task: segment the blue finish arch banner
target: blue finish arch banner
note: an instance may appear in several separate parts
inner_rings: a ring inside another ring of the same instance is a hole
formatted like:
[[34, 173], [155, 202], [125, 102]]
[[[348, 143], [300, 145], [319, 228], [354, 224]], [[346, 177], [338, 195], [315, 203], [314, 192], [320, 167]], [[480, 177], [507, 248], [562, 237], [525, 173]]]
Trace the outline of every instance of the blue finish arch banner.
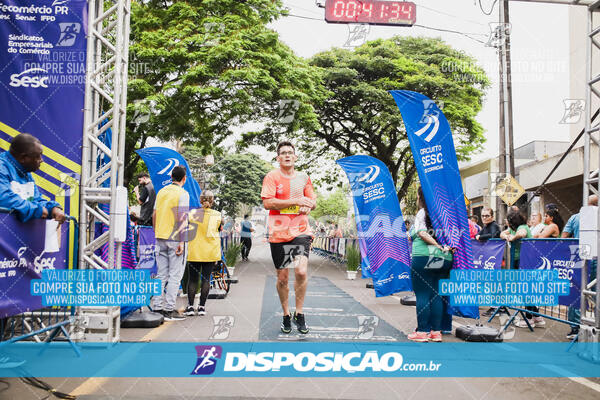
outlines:
[[188, 164], [181, 154], [174, 150], [164, 147], [148, 147], [136, 151], [141, 157], [147, 166], [156, 194], [161, 189], [168, 185], [172, 182], [171, 177], [171, 172], [175, 166], [181, 165], [186, 168], [187, 178], [186, 182], [183, 187], [190, 194], [190, 208], [200, 208], [199, 197], [200, 199], [201, 190], [199, 185], [192, 175]]
[[358, 155], [336, 160], [345, 172], [350, 182], [356, 214], [357, 229], [361, 253], [363, 257], [363, 267], [368, 264], [369, 272], [367, 276], [372, 277], [375, 291], [377, 297], [390, 295], [397, 292], [413, 290], [410, 280], [410, 253], [406, 230], [396, 192], [394, 183], [386, 165], [378, 159], [364, 155]]
[[[0, 119], [0, 151], [7, 151], [13, 137], [25, 132], [36, 136], [42, 143], [44, 161], [39, 170], [32, 174], [41, 193], [46, 198], [57, 201], [68, 215], [79, 217], [79, 186], [81, 170], [87, 42], [88, 5], [86, 0], [59, 1], [55, 0], [21, 1], [17, 0], [1, 0], [0, 5]], [[4, 300], [19, 305], [14, 307], [0, 299], [0, 316], [35, 309], [41, 306], [40, 299], [30, 296], [29, 279], [39, 278], [39, 265], [49, 267], [50, 262], [38, 264], [37, 270], [33, 263], [21, 261], [28, 254], [34, 259], [55, 259], [54, 268], [74, 265], [75, 241], [75, 228], [72, 222], [64, 223], [60, 230], [66, 237], [61, 241], [58, 249], [54, 246], [43, 248], [44, 230], [38, 224], [46, 221], [36, 221], [18, 226], [12, 215], [4, 218], [3, 241], [4, 245], [0, 259], [17, 260], [21, 267], [0, 271], [0, 294]], [[19, 251], [24, 248], [28, 249], [19, 256]], [[13, 232], [9, 237], [5, 232]], [[2, 277], [2, 271], [7, 273]]]
[[[433, 100], [422, 94], [410, 91], [401, 90], [390, 92], [400, 110], [405, 125], [418, 174], [437, 240], [442, 244], [455, 248], [453, 268], [464, 269], [472, 268], [473, 253], [470, 238], [465, 202], [451, 129], [446, 117]], [[466, 317], [478, 318], [478, 309], [474, 307], [457, 307], [452, 312]]]

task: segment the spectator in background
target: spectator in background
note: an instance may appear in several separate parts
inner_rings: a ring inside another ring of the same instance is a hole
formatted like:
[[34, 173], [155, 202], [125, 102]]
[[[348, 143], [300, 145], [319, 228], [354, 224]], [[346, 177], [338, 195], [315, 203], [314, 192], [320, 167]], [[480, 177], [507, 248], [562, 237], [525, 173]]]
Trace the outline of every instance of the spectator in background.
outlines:
[[23, 222], [38, 218], [53, 219], [62, 224], [66, 220], [66, 216], [57, 202], [44, 199], [41, 194], [31, 174], [39, 169], [43, 161], [42, 155], [43, 149], [41, 142], [35, 137], [27, 133], [21, 133], [13, 138], [8, 150], [0, 155], [0, 207], [14, 211], [18, 219]]
[[335, 224], [333, 229], [334, 231], [333, 237], [336, 238], [342, 238], [343, 236], [342, 231], [338, 224]]
[[190, 222], [197, 224], [197, 228], [195, 236], [189, 245], [189, 252], [187, 257], [188, 265], [188, 283], [187, 287], [188, 305], [183, 313], [187, 316], [195, 316], [195, 311], [193, 307], [198, 286], [198, 282], [201, 276], [201, 292], [197, 311], [197, 315], [202, 316], [206, 314], [205, 307], [210, 288], [211, 274], [217, 263], [221, 258], [221, 245], [219, 231], [223, 222], [220, 212], [212, 209], [214, 202], [214, 194], [209, 190], [204, 190], [200, 197], [201, 208], [194, 209], [190, 216]]
[[493, 238], [500, 238], [501, 229], [494, 219], [493, 209], [486, 207], [482, 209], [481, 215], [484, 226], [480, 232], [474, 238], [481, 241], [486, 241]]
[[481, 227], [479, 224], [479, 217], [476, 215], [472, 215], [470, 218], [475, 224]]
[[241, 242], [242, 246], [241, 251], [242, 261], [248, 261], [248, 257], [250, 250], [252, 246], [252, 233], [254, 230], [252, 224], [249, 220], [249, 214], [244, 215], [244, 219], [241, 224]]
[[186, 257], [185, 250], [187, 223], [187, 215], [189, 208], [189, 194], [183, 187], [186, 180], [186, 169], [182, 166], [175, 166], [171, 172], [172, 184], [164, 187], [157, 193], [153, 218], [153, 223], [157, 245], [159, 252], [157, 259], [157, 276], [161, 283], [161, 295], [152, 297], [152, 311], [163, 313], [165, 321], [181, 320], [186, 318], [175, 309], [178, 290], [185, 270]]
[[[580, 218], [580, 214], [578, 213], [571, 216], [567, 222], [561, 235], [562, 238], [579, 238]], [[576, 302], [576, 304], [568, 307], [568, 315], [567, 317], [568, 321], [580, 324], [580, 316], [581, 312], [579, 302]], [[589, 262], [589, 270], [593, 280], [596, 275], [597, 267], [597, 259], [594, 259]], [[570, 331], [567, 335], [567, 339], [572, 340], [576, 338], [579, 332], [579, 326], [572, 326]], [[592, 195], [588, 197], [588, 205], [593, 206], [598, 206], [598, 195]]]
[[133, 189], [137, 200], [141, 207], [138, 225], [152, 226], [152, 218], [156, 196], [156, 194], [152, 182], [148, 173], [142, 173], [138, 175], [138, 184], [140, 184]]
[[[502, 232], [500, 237], [511, 244], [512, 269], [519, 269], [520, 261], [520, 255], [521, 241], [520, 239], [532, 237], [530, 230], [526, 223], [524, 216], [522, 214], [511, 209], [507, 216], [509, 228], [503, 232]], [[526, 317], [532, 327], [545, 327], [545, 322], [543, 318], [539, 316], [533, 316], [533, 314], [527, 313]], [[523, 319], [515, 325], [519, 327], [528, 327], [527, 323]], [[534, 312], [538, 312], [538, 307], [534, 306], [527, 306], [526, 309]]]
[[444, 276], [440, 272], [425, 269], [430, 257], [430, 247], [438, 248], [444, 251], [450, 251], [449, 246], [441, 246], [432, 235], [434, 231], [428, 212], [422, 188], [418, 186], [417, 195], [418, 211], [411, 231], [412, 243], [411, 277], [416, 298], [416, 305], [417, 327], [415, 331], [407, 336], [409, 340], [417, 342], [442, 342], [441, 330], [443, 313], [443, 301], [438, 292], [439, 282]]
[[470, 217], [468, 220], [469, 230], [469, 234], [471, 239], [475, 239], [476, 235], [478, 234], [481, 229]]
[[138, 218], [137, 214], [133, 211], [130, 212], [130, 217], [131, 225], [133, 226], [137, 226], [139, 221], [139, 216]]
[[535, 238], [558, 238], [564, 225], [564, 223], [557, 209], [551, 208], [546, 211], [544, 221], [545, 225], [541, 232], [533, 236]]
[[536, 212], [531, 214], [529, 222], [530, 229], [533, 237], [538, 237], [535, 235], [539, 235], [546, 225], [542, 222], [541, 214], [538, 212]]

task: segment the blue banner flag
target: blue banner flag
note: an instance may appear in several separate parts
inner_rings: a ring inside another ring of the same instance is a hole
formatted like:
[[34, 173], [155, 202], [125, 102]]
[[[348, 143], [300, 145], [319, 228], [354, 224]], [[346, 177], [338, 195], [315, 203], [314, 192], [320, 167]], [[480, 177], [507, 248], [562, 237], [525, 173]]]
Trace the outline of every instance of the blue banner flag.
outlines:
[[161, 189], [171, 183], [171, 172], [175, 166], [181, 165], [186, 168], [187, 179], [183, 187], [190, 194], [190, 208], [197, 208], [201, 207], [199, 201], [201, 190], [199, 185], [192, 175], [188, 164], [181, 154], [174, 150], [164, 147], [149, 147], [135, 151], [141, 156], [147, 167], [156, 193]]
[[[446, 117], [433, 100], [417, 92], [401, 90], [391, 92], [402, 115], [418, 174], [433, 227], [436, 231], [436, 240], [441, 244], [455, 248], [453, 268], [464, 269], [472, 268], [473, 255], [469, 231], [465, 201], [451, 129]], [[451, 310], [455, 313], [466, 317], [478, 318], [478, 309], [474, 307], [463, 307]]]
[[559, 297], [559, 304], [562, 305], [579, 307], [580, 299], [582, 265], [583, 261], [579, 256], [580, 247], [578, 239], [522, 239], [520, 253], [519, 269], [528, 269], [549, 270], [554, 269], [558, 270], [560, 279], [568, 279], [570, 282], [570, 291], [569, 295]]
[[501, 269], [504, 250], [505, 250], [505, 241], [500, 239], [491, 239], [487, 241], [481, 241], [473, 240], [471, 241], [473, 252], [473, 268], [478, 269]]
[[410, 256], [406, 230], [398, 200], [394, 183], [386, 165], [378, 159], [364, 155], [356, 155], [336, 161], [344, 170], [349, 180], [355, 206], [357, 229], [361, 253], [363, 257], [363, 266], [368, 266], [369, 272], [367, 276], [372, 277], [375, 291], [377, 297], [390, 295], [397, 292], [412, 290], [410, 279]]

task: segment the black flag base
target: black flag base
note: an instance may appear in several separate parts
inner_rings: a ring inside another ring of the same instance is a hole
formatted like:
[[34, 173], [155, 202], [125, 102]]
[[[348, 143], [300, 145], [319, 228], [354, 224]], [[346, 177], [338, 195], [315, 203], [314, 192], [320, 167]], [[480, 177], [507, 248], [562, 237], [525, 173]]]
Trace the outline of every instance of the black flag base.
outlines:
[[209, 292], [208, 299], [222, 299], [226, 298], [227, 294], [227, 293], [225, 290], [217, 288], [211, 288]]
[[402, 305], [411, 306], [416, 306], [416, 297], [413, 293], [413, 295], [408, 295], [401, 298], [400, 302]]
[[145, 312], [133, 312], [126, 316], [125, 318], [121, 319], [120, 328], [154, 328], [160, 326], [164, 321], [164, 316], [159, 313], [149, 311]]
[[478, 325], [474, 326], [469, 325], [456, 328], [455, 333], [456, 337], [468, 342], [502, 342], [503, 338], [498, 329], [488, 326]]

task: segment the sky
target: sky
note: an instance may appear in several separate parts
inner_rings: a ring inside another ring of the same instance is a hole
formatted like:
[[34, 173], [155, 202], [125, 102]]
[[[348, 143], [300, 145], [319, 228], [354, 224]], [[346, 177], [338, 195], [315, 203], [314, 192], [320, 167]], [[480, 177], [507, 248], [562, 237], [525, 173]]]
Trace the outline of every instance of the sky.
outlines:
[[[573, 50], [569, 45], [568, 6], [536, 3], [531, 4], [512, 1], [510, 5], [513, 77], [514, 144], [518, 147], [534, 140], [570, 141], [568, 126], [559, 123], [564, 113], [563, 99], [569, 99], [569, 55]], [[439, 37], [455, 48], [464, 51], [476, 59], [485, 70], [492, 83], [487, 90], [483, 108], [477, 118], [484, 128], [487, 141], [481, 153], [473, 155], [472, 162], [498, 156], [499, 88], [498, 55], [495, 49], [463, 35], [418, 27], [403, 27], [371, 26], [367, 39], [388, 38], [395, 35], [410, 36]], [[347, 42], [349, 27], [344, 24], [329, 24], [324, 21], [324, 9], [317, 7], [314, 0], [283, 0], [292, 15], [272, 23], [270, 27], [278, 32], [282, 41], [292, 48], [297, 55], [307, 58], [333, 47], [341, 47]], [[413, 0], [417, 5], [417, 24], [437, 29], [443, 29], [463, 32], [480, 41], [487, 42], [491, 30], [490, 23], [498, 22], [499, 18], [497, 3], [490, 16], [485, 16], [478, 4], [478, 0]], [[483, 8], [488, 13], [494, 0], [481, 0]], [[582, 38], [580, 46], [586, 46]]]

